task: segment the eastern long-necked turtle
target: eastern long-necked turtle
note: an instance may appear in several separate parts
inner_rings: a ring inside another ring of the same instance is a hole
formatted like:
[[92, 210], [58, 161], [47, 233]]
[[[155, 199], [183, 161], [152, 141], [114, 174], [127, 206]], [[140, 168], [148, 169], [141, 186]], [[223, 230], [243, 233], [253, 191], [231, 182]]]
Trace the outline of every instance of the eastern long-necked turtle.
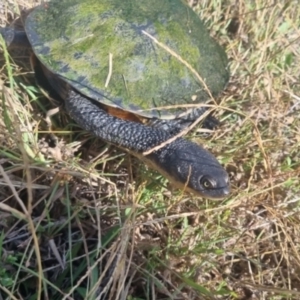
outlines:
[[[18, 46], [29, 42], [39, 63], [38, 69], [42, 71], [50, 84], [64, 101], [66, 110], [79, 125], [102, 139], [130, 152], [158, 170], [178, 186], [201, 196], [214, 199], [222, 198], [229, 194], [229, 181], [227, 173], [213, 155], [197, 144], [181, 138], [165, 143], [177, 133], [197, 119], [206, 109], [194, 105], [209, 100], [209, 94], [216, 95], [223, 89], [228, 80], [227, 58], [223, 49], [211, 38], [196, 13], [180, 0], [53, 0], [37, 7], [30, 12], [24, 22], [25, 31], [19, 32], [6, 28], [1, 31], [7, 42]], [[165, 145], [147, 155], [143, 153], [163, 143]], [[195, 75], [195, 69], [206, 84], [201, 83]], [[182, 63], [178, 57], [182, 57], [192, 68]], [[168, 49], [172, 50], [176, 55], [172, 54]]]

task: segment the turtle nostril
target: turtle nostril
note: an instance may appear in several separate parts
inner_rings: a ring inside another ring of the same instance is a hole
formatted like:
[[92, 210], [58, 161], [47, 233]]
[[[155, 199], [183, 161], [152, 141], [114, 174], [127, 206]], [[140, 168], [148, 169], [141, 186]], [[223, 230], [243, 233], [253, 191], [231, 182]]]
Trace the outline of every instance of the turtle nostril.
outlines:
[[223, 189], [223, 192], [224, 196], [228, 196], [230, 193], [230, 189], [231, 188], [227, 187]]

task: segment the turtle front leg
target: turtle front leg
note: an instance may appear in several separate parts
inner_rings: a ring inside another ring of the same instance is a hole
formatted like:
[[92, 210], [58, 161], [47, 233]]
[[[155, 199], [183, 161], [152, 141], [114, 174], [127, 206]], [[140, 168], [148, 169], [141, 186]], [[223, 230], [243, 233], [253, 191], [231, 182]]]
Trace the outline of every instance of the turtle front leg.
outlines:
[[26, 34], [25, 31], [16, 30], [10, 27], [3, 27], [5, 28], [0, 28], [0, 33], [4, 40], [6, 44], [9, 49], [18, 48], [29, 48], [31, 47]]
[[[184, 130], [190, 126], [199, 118], [204, 115], [207, 111], [207, 107], [201, 107], [193, 109], [190, 113], [185, 115], [177, 117], [178, 118], [168, 120], [166, 119], [153, 119], [149, 121], [149, 125], [164, 130], [173, 136]], [[212, 130], [216, 129], [220, 124], [218, 120], [210, 114], [205, 117], [202, 123], [202, 128]]]

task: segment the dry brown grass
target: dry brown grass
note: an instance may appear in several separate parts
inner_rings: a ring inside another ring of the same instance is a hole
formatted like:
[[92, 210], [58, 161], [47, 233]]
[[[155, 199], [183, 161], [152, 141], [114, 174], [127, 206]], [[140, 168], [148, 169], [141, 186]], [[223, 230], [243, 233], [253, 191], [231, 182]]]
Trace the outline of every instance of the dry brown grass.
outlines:
[[[232, 196], [221, 203], [197, 199], [166, 188], [165, 179], [128, 156], [83, 132], [62, 113], [52, 117], [55, 139], [49, 132], [45, 116], [48, 109], [55, 107], [46, 100], [35, 84], [32, 73], [22, 63], [27, 61], [26, 53], [17, 54], [12, 61], [2, 45], [0, 81], [1, 98], [0, 139], [0, 229], [0, 299], [94, 299], [97, 287], [103, 292], [110, 282], [114, 286], [112, 299], [300, 299], [300, 221], [299, 217], [300, 197], [300, 133], [299, 111], [300, 107], [300, 7], [297, 1], [246, 0], [240, 1], [194, 1], [188, 1], [206, 21], [212, 33], [227, 50], [232, 75], [229, 86], [220, 98], [220, 109], [216, 112], [223, 124], [211, 139], [206, 140], [208, 147], [226, 167], [231, 176]], [[0, 3], [0, 21], [3, 25], [18, 14], [17, 6], [30, 7], [39, 1], [8, 0]]]

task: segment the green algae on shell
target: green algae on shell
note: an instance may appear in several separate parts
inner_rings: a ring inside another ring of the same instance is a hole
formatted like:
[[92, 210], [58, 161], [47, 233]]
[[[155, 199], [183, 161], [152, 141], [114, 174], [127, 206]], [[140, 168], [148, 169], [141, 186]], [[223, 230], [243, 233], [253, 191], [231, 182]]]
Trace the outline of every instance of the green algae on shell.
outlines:
[[[190, 70], [164, 49], [159, 46], [142, 32], [145, 31], [179, 55], [191, 65], [201, 75], [213, 96], [217, 94], [224, 88], [228, 80], [227, 59], [225, 52], [209, 35], [203, 23], [192, 9], [179, 0], [59, 0], [53, 0], [39, 6], [30, 14], [26, 20], [25, 28], [30, 42], [35, 53], [41, 62], [55, 74], [60, 76], [83, 94], [104, 104], [133, 112], [148, 117], [158, 117], [163, 118], [184, 112], [184, 109], [154, 109], [160, 107], [192, 104], [196, 104], [206, 101], [209, 97], [204, 87]], [[107, 86], [105, 85], [110, 72], [110, 67], [112, 72]], [[112, 54], [112, 60], [108, 59]]]

